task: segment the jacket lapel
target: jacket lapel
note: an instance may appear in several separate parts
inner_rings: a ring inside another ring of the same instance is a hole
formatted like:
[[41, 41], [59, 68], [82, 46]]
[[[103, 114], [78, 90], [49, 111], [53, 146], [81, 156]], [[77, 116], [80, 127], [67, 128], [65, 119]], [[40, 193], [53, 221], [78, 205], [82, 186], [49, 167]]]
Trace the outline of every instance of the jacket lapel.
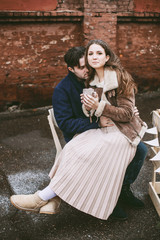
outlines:
[[[105, 93], [114, 89], [118, 88], [118, 84], [117, 75], [115, 71], [113, 71], [105, 69], [104, 72], [104, 83], [103, 92]], [[94, 79], [91, 83], [90, 81], [90, 86], [102, 87], [101, 86], [97, 75], [96, 73]]]

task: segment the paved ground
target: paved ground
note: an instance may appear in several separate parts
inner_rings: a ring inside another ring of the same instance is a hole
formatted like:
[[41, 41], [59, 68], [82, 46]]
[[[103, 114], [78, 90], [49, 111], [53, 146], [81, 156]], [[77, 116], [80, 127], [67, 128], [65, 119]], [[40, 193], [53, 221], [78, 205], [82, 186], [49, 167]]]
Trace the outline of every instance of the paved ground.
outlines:
[[[47, 118], [47, 108], [34, 110], [9, 113], [0, 113], [0, 240], [60, 240], [88, 239], [112, 240], [160, 240], [160, 219], [152, 203], [148, 194], [148, 183], [151, 179], [151, 174], [152, 164], [148, 161], [149, 155], [147, 158], [139, 176], [133, 187], [135, 194], [145, 202], [145, 209], [141, 210], [126, 209], [129, 216], [128, 220], [124, 222], [120, 222], [110, 219], [103, 221], [82, 213], [63, 202], [61, 208], [61, 212], [57, 215], [42, 215], [24, 212], [17, 210], [10, 204], [9, 197], [14, 193], [32, 193], [46, 185], [49, 180], [47, 174], [53, 163], [55, 154], [55, 149]], [[160, 107], [160, 92], [145, 94], [137, 96], [137, 103], [142, 117], [151, 127], [151, 111]], [[63, 144], [65, 143], [60, 133], [61, 140]]]

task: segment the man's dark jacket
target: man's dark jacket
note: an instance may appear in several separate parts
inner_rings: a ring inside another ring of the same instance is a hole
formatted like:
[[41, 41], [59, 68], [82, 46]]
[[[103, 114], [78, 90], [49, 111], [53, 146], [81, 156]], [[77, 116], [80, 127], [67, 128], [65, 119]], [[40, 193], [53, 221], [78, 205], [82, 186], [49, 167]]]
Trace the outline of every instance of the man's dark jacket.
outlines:
[[90, 123], [90, 120], [84, 114], [82, 110], [82, 106], [81, 102], [80, 95], [83, 91], [84, 85], [84, 83], [80, 82], [72, 72], [69, 72], [69, 73], [56, 87], [53, 94], [52, 101], [55, 116], [57, 123], [59, 127], [62, 131], [65, 139], [66, 141], [67, 142], [72, 139], [75, 134], [84, 132], [85, 131], [90, 129], [94, 129], [98, 128], [98, 123], [96, 123], [96, 119], [93, 119], [93, 123]]

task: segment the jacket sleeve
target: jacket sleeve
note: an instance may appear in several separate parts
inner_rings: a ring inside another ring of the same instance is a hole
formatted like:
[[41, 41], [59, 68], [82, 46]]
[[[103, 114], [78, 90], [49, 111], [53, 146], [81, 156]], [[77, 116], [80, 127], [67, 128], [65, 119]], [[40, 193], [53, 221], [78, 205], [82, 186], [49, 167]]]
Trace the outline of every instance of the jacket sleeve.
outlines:
[[132, 118], [134, 114], [135, 99], [134, 90], [130, 95], [126, 96], [125, 96], [122, 94], [117, 94], [116, 99], [116, 106], [110, 105], [106, 103], [104, 104], [101, 103], [100, 106], [99, 111], [95, 111], [100, 115], [102, 115], [112, 119], [113, 121], [122, 122], [129, 122]]
[[87, 118], [88, 117], [93, 116], [93, 115], [95, 111], [95, 109], [91, 109], [90, 111], [87, 111], [84, 104], [82, 104], [82, 108], [83, 112]]
[[62, 88], [55, 88], [52, 99], [52, 102], [54, 110], [56, 120], [59, 127], [63, 132], [70, 134], [74, 134], [81, 133], [85, 131], [90, 129], [94, 129], [98, 128], [98, 123], [95, 123], [97, 122], [90, 123], [89, 118], [79, 116], [77, 119], [74, 114], [73, 109], [71, 101], [70, 96], [68, 96], [68, 92], [64, 91], [66, 90]]

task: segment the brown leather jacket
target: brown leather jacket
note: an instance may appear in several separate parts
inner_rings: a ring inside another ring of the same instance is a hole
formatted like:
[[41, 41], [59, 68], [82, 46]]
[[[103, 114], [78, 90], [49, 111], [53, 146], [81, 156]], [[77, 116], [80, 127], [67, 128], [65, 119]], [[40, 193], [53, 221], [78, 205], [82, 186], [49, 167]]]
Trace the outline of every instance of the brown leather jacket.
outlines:
[[[90, 84], [90, 85], [98, 94], [100, 102], [98, 108], [95, 112], [91, 110], [91, 113], [98, 117], [103, 116], [105, 116], [113, 121], [118, 128], [126, 137], [132, 144], [136, 146], [140, 141], [144, 135], [147, 128], [147, 126], [145, 122], [143, 122], [139, 116], [135, 116], [134, 112], [135, 102], [135, 95], [134, 91], [127, 96], [123, 94], [118, 93], [117, 89], [119, 84], [118, 85], [117, 75], [115, 71], [112, 71], [105, 69], [104, 76], [104, 82], [103, 89], [96, 75], [94, 79]], [[108, 92], [112, 90], [115, 90], [115, 96], [109, 97], [109, 96]], [[87, 115], [87, 114], [83, 106], [84, 113]]]
[[[147, 127], [146, 123], [142, 121], [142, 120], [139, 116], [135, 116], [134, 114], [135, 98], [134, 93], [133, 93], [128, 96], [121, 95], [116, 93], [116, 95], [111, 97], [108, 96], [108, 92], [105, 93], [107, 99], [110, 103], [112, 105], [106, 104], [105, 105], [102, 111], [101, 116], [105, 116], [111, 119], [119, 129], [127, 138], [133, 145], [138, 145], [138, 144], [142, 138], [146, 131]], [[95, 88], [95, 91], [98, 93], [100, 100], [101, 98], [103, 88]]]

